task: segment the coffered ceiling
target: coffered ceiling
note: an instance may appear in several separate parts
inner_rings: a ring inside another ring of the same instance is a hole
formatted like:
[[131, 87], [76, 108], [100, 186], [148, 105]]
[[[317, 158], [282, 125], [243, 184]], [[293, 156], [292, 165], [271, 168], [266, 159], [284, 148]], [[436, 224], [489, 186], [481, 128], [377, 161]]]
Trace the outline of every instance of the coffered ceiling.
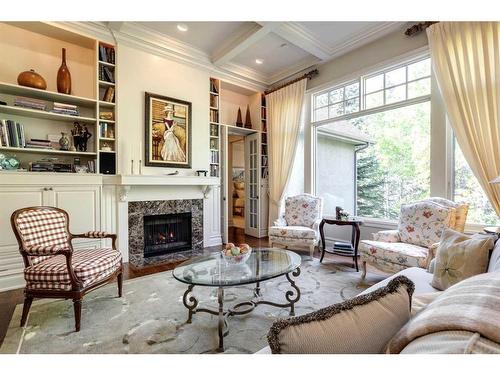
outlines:
[[154, 48], [161, 49], [163, 53], [194, 64], [203, 65], [213, 70], [220, 71], [262, 87], [266, 87], [289, 76], [315, 65], [332, 59], [379, 38], [391, 32], [404, 27], [402, 22], [184, 22], [115, 22], [103, 23], [121, 37], [143, 42], [145, 48]]

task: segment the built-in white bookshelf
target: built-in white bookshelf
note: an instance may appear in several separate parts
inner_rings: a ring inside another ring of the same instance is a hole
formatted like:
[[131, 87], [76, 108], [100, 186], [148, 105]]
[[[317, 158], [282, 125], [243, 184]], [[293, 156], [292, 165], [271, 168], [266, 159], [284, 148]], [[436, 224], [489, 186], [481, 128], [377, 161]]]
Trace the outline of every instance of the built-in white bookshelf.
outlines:
[[[0, 47], [3, 53], [12, 57], [0, 63], [0, 101], [5, 103], [0, 106], [0, 124], [10, 121], [10, 127], [14, 123], [16, 136], [11, 143], [5, 133], [0, 139], [0, 153], [18, 158], [22, 169], [29, 170], [31, 163], [50, 158], [57, 158], [59, 163], [89, 165], [93, 173], [104, 173], [99, 169], [101, 156], [106, 154], [109, 166], [109, 154], [113, 154], [112, 158], [114, 166], [111, 170], [116, 173], [117, 108], [116, 101], [116, 47], [110, 44], [66, 30], [47, 22], [24, 22], [20, 23], [0, 23]], [[75, 121], [87, 128], [91, 135], [85, 151], [77, 150], [73, 147], [68, 150], [61, 150], [57, 142], [63, 132], [70, 140], [70, 145], [74, 146], [71, 132], [75, 126]], [[61, 51], [63, 47], [67, 52], [67, 63], [72, 79], [72, 91], [70, 95], [57, 92], [55, 77], [61, 63]], [[32, 68], [48, 82], [45, 90], [17, 85], [17, 77], [21, 72]], [[60, 103], [65, 106], [76, 106], [78, 114], [54, 112], [55, 103]], [[113, 59], [103, 59], [100, 50], [103, 45], [113, 54]], [[30, 107], [20, 103], [18, 98], [39, 103], [39, 108]], [[101, 118], [102, 112], [112, 112], [112, 119], [106, 120]], [[101, 73], [105, 66], [107, 73], [112, 72], [112, 79]], [[51, 144], [34, 145], [37, 139]], [[14, 39], [25, 44], [9, 42]], [[111, 88], [113, 95], [106, 96]], [[36, 49], [30, 46], [37, 45]], [[102, 133], [104, 127], [107, 131]]]

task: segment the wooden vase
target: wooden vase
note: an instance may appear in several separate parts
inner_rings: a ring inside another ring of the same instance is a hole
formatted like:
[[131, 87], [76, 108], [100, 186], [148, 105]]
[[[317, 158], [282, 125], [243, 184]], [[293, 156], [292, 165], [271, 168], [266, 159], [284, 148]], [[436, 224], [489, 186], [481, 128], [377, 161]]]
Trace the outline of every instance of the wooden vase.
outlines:
[[38, 89], [44, 90], [48, 87], [45, 80], [41, 75], [37, 73], [32, 69], [31, 70], [20, 73], [17, 79], [17, 81], [19, 85]]
[[71, 75], [69, 70], [66, 64], [66, 49], [62, 47], [62, 62], [57, 75], [57, 91], [60, 93], [71, 94]]

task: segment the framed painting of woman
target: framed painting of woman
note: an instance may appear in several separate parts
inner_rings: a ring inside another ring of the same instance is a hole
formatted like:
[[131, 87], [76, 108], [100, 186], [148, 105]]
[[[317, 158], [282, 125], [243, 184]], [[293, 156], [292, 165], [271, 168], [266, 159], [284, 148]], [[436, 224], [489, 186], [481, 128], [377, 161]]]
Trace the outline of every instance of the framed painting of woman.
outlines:
[[180, 100], [146, 92], [145, 97], [145, 166], [181, 168], [191, 168], [191, 103], [186, 101]]

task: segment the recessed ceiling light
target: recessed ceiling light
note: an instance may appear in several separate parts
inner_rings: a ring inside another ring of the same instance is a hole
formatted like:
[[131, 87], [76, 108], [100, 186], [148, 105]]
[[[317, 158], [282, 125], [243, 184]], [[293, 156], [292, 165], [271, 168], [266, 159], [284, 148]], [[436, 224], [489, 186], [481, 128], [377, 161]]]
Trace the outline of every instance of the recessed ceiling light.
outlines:
[[261, 65], [259, 64], [263, 64], [264, 61], [261, 59], [257, 59], [256, 58], [255, 63]]
[[186, 32], [188, 30], [188, 26], [185, 24], [177, 24], [177, 29], [182, 32]]

